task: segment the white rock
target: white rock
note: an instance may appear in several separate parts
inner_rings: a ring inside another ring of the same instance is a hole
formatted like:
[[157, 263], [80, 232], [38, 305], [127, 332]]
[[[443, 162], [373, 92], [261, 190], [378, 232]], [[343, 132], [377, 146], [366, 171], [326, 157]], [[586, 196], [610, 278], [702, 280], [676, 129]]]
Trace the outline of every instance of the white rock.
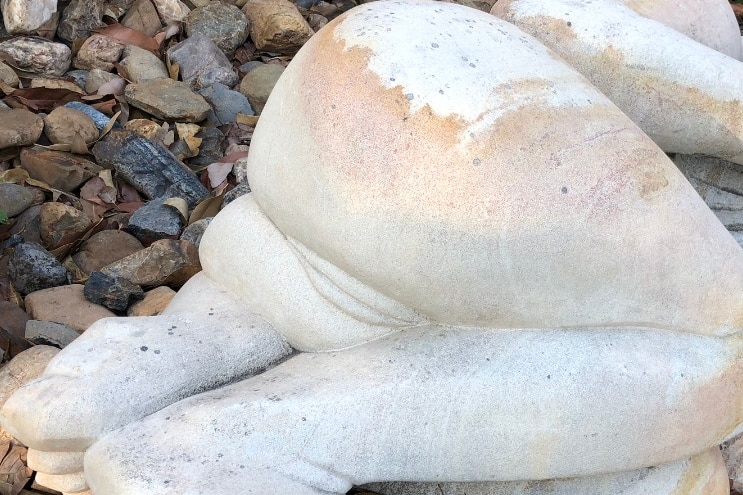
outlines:
[[2, 10], [4, 26], [10, 34], [29, 33], [34, 31], [52, 19], [57, 10], [57, 0], [0, 0], [0, 10]]
[[82, 471], [83, 463], [83, 456], [81, 452], [76, 452], [72, 453], [66, 452], [44, 452], [29, 448], [27, 456], [27, 464], [32, 470], [54, 475], [73, 474]]
[[71, 493], [86, 491], [88, 487], [84, 474], [81, 472], [72, 474], [56, 475], [52, 475], [39, 472], [36, 474], [35, 481], [40, 485], [61, 492], [73, 492]]

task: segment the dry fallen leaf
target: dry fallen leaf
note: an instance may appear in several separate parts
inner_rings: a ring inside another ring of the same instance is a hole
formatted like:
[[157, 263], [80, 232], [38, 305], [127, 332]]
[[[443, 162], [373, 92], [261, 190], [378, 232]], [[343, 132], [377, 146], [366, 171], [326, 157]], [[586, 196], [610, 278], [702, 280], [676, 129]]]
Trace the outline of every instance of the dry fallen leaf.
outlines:
[[188, 205], [186, 201], [182, 198], [178, 197], [169, 198], [162, 203], [165, 205], [174, 208], [179, 212], [181, 216], [184, 221], [188, 219]]
[[189, 218], [188, 223], [190, 225], [196, 221], [207, 217], [214, 216], [219, 212], [223, 201], [222, 193], [211, 198], [209, 198], [199, 203], [193, 210]]
[[140, 31], [126, 27], [118, 23], [113, 23], [103, 27], [94, 29], [93, 32], [104, 35], [126, 44], [134, 45], [157, 54], [159, 51], [160, 44], [157, 40], [150, 37]]

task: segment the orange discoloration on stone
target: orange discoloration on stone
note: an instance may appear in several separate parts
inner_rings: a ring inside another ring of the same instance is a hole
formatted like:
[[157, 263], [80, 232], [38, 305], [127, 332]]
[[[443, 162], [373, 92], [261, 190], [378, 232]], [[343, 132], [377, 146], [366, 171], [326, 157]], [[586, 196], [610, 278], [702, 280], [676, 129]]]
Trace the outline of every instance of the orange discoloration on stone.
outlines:
[[689, 464], [671, 495], [729, 495], [729, 482], [726, 467], [718, 448], [713, 448], [690, 459]]

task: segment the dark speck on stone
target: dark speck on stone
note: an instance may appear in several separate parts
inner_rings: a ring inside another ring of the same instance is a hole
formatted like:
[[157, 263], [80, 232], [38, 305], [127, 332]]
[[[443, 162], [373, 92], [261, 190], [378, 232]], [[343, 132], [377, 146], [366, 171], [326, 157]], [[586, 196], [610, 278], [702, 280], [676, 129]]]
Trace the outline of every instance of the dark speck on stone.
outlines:
[[436, 43], [431, 43], [431, 45], [433, 48], [437, 48], [440, 46]]
[[144, 346], [140, 347], [140, 349], [141, 351], [145, 352], [149, 349], [148, 348], [147, 346]]
[[443, 90], [439, 90], [439, 94], [444, 94], [444, 91]]
[[572, 26], [572, 22], [568, 21], [567, 20], [567, 25], [568, 27]]
[[406, 93], [406, 99], [410, 101], [414, 99], [414, 95], [412, 93], [408, 93], [407, 95]]
[[469, 63], [469, 66], [473, 68], [474, 68], [477, 66], [473, 63]]
[[467, 62], [468, 60], [469, 59], [465, 56], [463, 56], [461, 57], [464, 62]]
[[156, 354], [160, 354], [161, 351], [159, 350], [155, 350], [154, 353]]
[[473, 161], [473, 163], [475, 166], [479, 166], [481, 164], [481, 160], [479, 158], [475, 158]]
[[564, 195], [565, 194], [568, 192], [568, 188], [563, 186], [561, 189], [561, 191]]

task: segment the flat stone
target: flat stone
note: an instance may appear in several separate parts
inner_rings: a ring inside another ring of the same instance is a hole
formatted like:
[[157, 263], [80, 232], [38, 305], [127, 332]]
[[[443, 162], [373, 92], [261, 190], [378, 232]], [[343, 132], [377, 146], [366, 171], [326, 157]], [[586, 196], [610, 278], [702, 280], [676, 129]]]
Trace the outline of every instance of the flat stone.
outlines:
[[0, 112], [0, 149], [16, 146], [25, 146], [33, 144], [37, 141], [43, 131], [44, 123], [41, 117], [25, 109], [13, 109]]
[[104, 10], [104, 4], [103, 0], [71, 0], [69, 4], [64, 8], [57, 30], [57, 34], [61, 39], [71, 42], [81, 38], [85, 38], [91, 35], [92, 30], [105, 25], [102, 21]]
[[73, 61], [74, 68], [89, 70], [94, 68], [98, 68], [105, 71], [111, 71], [114, 67], [114, 63], [119, 61], [119, 60], [126, 45], [117, 41], [110, 37], [99, 34], [93, 34], [83, 43]]
[[57, 11], [57, 0], [2, 0], [0, 3], [0, 9], [3, 15], [3, 23], [8, 33], [15, 34], [21, 34], [33, 32], [47, 23], [52, 19]]
[[254, 68], [244, 76], [240, 84], [240, 92], [245, 95], [256, 112], [260, 114], [265, 106], [267, 100], [275, 85], [284, 71], [284, 67], [276, 64], [264, 64]]
[[33, 88], [64, 89], [70, 91], [80, 94], [84, 94], [84, 89], [74, 82], [60, 79], [46, 78], [40, 77], [36, 77], [32, 79], [31, 78], [30, 87]]
[[93, 224], [91, 219], [83, 212], [71, 206], [57, 202], [47, 202], [42, 205], [40, 212], [40, 233], [43, 244], [47, 249], [52, 250], [64, 245], [72, 243], [82, 237]]
[[72, 79], [72, 81], [80, 87], [85, 87], [88, 75], [88, 71], [80, 69], [74, 69], [66, 71], [64, 77]]
[[258, 50], [287, 54], [294, 54], [314, 33], [295, 5], [287, 0], [250, 0], [244, 5], [243, 10], [250, 23], [250, 37]]
[[128, 233], [121, 230], [104, 230], [95, 234], [82, 243], [79, 249], [72, 256], [72, 258], [79, 268], [87, 275], [99, 270], [105, 266], [128, 256], [142, 249], [142, 245], [135, 237]]
[[136, 0], [127, 11], [120, 23], [126, 27], [143, 32], [149, 36], [154, 36], [161, 28], [161, 22], [157, 10], [151, 0]]
[[198, 155], [188, 160], [189, 165], [194, 166], [206, 166], [219, 160], [224, 156], [223, 147], [225, 140], [225, 136], [217, 127], [204, 127], [195, 136], [202, 140], [200, 145]]
[[180, 214], [176, 208], [164, 204], [165, 199], [156, 199], [149, 202], [136, 210], [130, 218], [126, 229], [140, 241], [145, 244], [149, 244], [157, 240], [164, 239], [177, 239], [180, 235], [183, 224], [183, 220]]
[[190, 11], [190, 9], [184, 3], [179, 0], [152, 0], [163, 22], [167, 24], [174, 21], [177, 22], [184, 22]]
[[71, 54], [70, 48], [63, 44], [50, 41], [42, 38], [30, 37], [17, 37], [0, 43], [0, 53], [6, 55], [13, 66], [20, 70], [48, 77], [62, 76], [69, 69]]
[[230, 56], [246, 41], [249, 33], [248, 21], [244, 13], [237, 6], [218, 2], [214, 2], [192, 10], [185, 21], [186, 34], [189, 38], [197, 34], [205, 35], [215, 43], [225, 55]]
[[231, 190], [227, 192], [224, 196], [222, 208], [226, 206], [238, 198], [247, 194], [251, 192], [251, 189], [247, 181], [243, 181]]
[[0, 369], [0, 406], [2, 406], [13, 393], [22, 386], [41, 375], [51, 359], [59, 352], [59, 348], [43, 345], [38, 345], [22, 352], [15, 357], [6, 365]]
[[84, 295], [86, 299], [94, 303], [102, 305], [114, 311], [125, 311], [133, 301], [141, 300], [143, 297], [143, 289], [138, 285], [134, 284], [125, 278], [107, 275], [99, 271], [92, 272], [85, 284], [84, 291]]
[[160, 58], [151, 52], [133, 45], [127, 45], [123, 52], [121, 64], [125, 69], [131, 82], [136, 83], [140, 83], [154, 79], [168, 79], [169, 77], [166, 67]]
[[[113, 130], [93, 147], [93, 153], [99, 164], [116, 170], [126, 180], [145, 195], [149, 199], [176, 197], [183, 197], [192, 207], [209, 194], [193, 172], [180, 162], [162, 145], [146, 139], [133, 132], [124, 130]], [[146, 84], [154, 84], [156, 80]]]
[[149, 247], [111, 264], [101, 269], [101, 272], [110, 276], [125, 278], [135, 284], [145, 287], [167, 285], [176, 288], [181, 286], [201, 269], [198, 256], [198, 251], [194, 245], [188, 241], [174, 240], [160, 240], [155, 242]]
[[71, 144], [77, 139], [81, 138], [86, 143], [90, 143], [96, 140], [99, 136], [99, 132], [95, 124], [92, 119], [82, 112], [66, 107], [62, 106], [56, 108], [49, 113], [44, 120], [44, 133], [52, 143]]
[[30, 320], [26, 323], [25, 334], [25, 338], [37, 344], [50, 345], [61, 348], [65, 347], [74, 341], [81, 334], [69, 326], [60, 323], [40, 320]]
[[10, 183], [0, 183], [0, 210], [4, 212], [8, 217], [15, 217], [33, 205], [42, 203], [45, 199], [44, 191], [31, 187], [26, 187]]
[[92, 324], [102, 318], [113, 317], [117, 315], [100, 305], [95, 304], [85, 299], [83, 292], [84, 286], [80, 284], [72, 284], [34, 292], [26, 296], [24, 301], [27, 311], [32, 319], [58, 322], [66, 325], [80, 332], [84, 331]]
[[25, 295], [40, 290], [63, 285], [69, 283], [69, 275], [67, 271], [58, 260], [39, 244], [24, 243], [15, 247], [11, 256], [9, 264], [9, 274], [11, 281], [18, 292]]
[[199, 91], [212, 108], [207, 118], [214, 125], [219, 126], [235, 122], [238, 113], [245, 115], [256, 115], [249, 101], [245, 95], [237, 91], [232, 90], [220, 83], [215, 83], [210, 86]]
[[127, 316], [133, 317], [142, 316], [155, 316], [161, 314], [173, 299], [176, 294], [174, 290], [166, 286], [160, 286], [144, 293], [144, 298], [140, 301], [135, 302], [131, 304], [127, 311]]
[[99, 165], [78, 155], [65, 152], [48, 150], [40, 147], [32, 147], [22, 149], [20, 156], [21, 167], [27, 171], [32, 178], [45, 182], [54, 188], [67, 192], [71, 192], [75, 190], [86, 181], [98, 174], [103, 169]]
[[196, 89], [208, 87], [217, 82], [231, 87], [238, 83], [238, 78], [229, 60], [214, 42], [206, 36], [201, 34], [195, 34], [169, 49], [167, 55], [171, 62], [179, 64], [182, 79]]
[[203, 98], [191, 90], [188, 84], [167, 78], [165, 79], [156, 79], [140, 84], [131, 84], [126, 87], [125, 94], [127, 101], [132, 105], [151, 114], [157, 118], [165, 120], [174, 120], [182, 122], [199, 122], [206, 117], [211, 108]]
[[[63, 106], [82, 112], [93, 120], [98, 130], [100, 131], [104, 129], [110, 120], [110, 117], [89, 105], [79, 102], [74, 101], [66, 104]], [[121, 128], [120, 123], [115, 122], [113, 126], [114, 129]]]
[[20, 81], [15, 71], [9, 66], [3, 62], [0, 62], [0, 81], [12, 87], [18, 87]]

